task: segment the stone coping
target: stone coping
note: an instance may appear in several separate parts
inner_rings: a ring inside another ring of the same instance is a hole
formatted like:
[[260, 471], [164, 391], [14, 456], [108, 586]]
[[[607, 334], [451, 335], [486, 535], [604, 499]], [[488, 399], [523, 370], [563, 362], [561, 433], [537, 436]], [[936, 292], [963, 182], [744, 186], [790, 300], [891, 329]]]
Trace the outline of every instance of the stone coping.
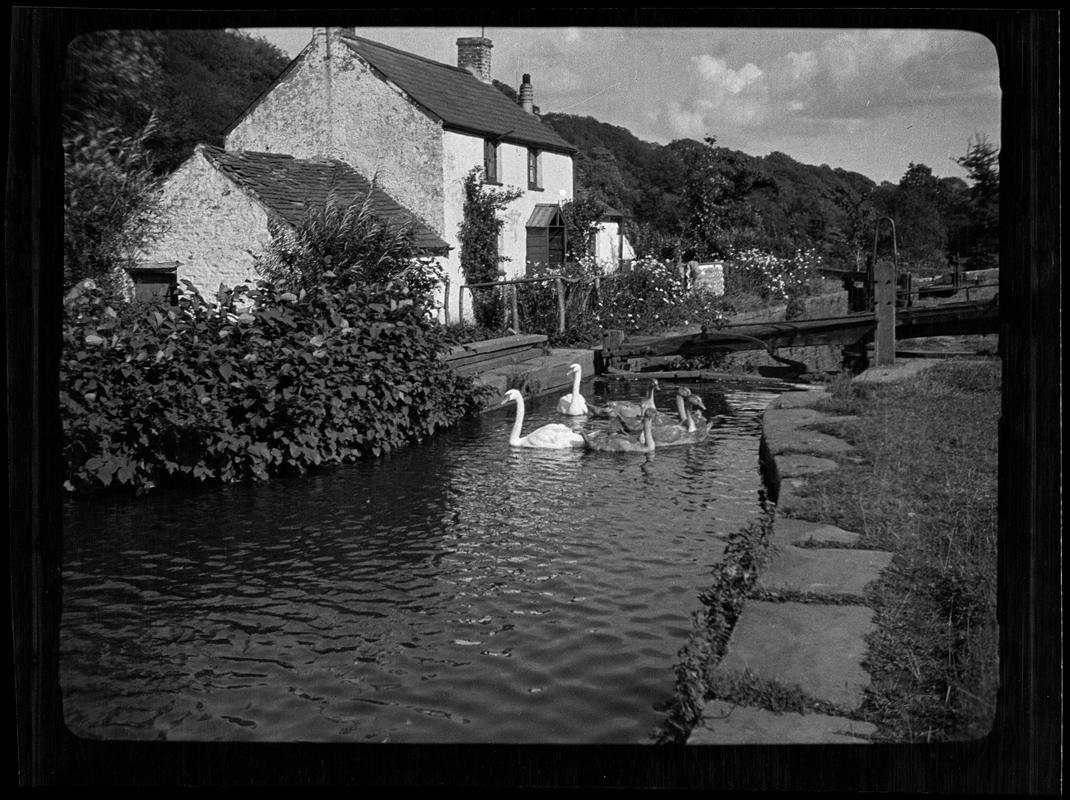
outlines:
[[[763, 449], [772, 492], [777, 499], [768, 559], [743, 607], [715, 673], [723, 678], [745, 676], [797, 692], [817, 705], [835, 708], [850, 716], [861, 706], [870, 678], [863, 665], [867, 637], [876, 630], [872, 609], [863, 604], [864, 593], [894, 557], [890, 552], [856, 548], [859, 534], [830, 525], [793, 519], [789, 516], [797, 490], [805, 484], [808, 475], [837, 468], [836, 456], [853, 449], [845, 440], [811, 430], [814, 424], [853, 419], [809, 408], [828, 391], [825, 387], [800, 387], [801, 391], [783, 393], [770, 403], [763, 415]], [[689, 737], [688, 744], [866, 743], [875, 730], [873, 725], [850, 718], [817, 713], [777, 713], [764, 708], [731, 702], [731, 696], [705, 702], [702, 722]], [[879, 371], [869, 370], [855, 380], [885, 382], [910, 378], [933, 363], [909, 362]]]

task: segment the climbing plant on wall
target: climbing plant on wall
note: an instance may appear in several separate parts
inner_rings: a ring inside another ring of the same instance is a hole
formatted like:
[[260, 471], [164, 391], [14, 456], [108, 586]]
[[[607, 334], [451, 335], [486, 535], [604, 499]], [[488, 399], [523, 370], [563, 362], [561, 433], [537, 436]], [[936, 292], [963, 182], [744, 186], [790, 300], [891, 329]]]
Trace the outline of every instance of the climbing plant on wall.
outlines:
[[[464, 201], [462, 221], [459, 227], [460, 257], [462, 269], [467, 283], [483, 283], [497, 280], [499, 265], [507, 260], [498, 253], [498, 238], [505, 222], [497, 215], [522, 194], [520, 189], [491, 189], [486, 186], [482, 169], [476, 166], [464, 178]], [[496, 294], [491, 290], [473, 291], [473, 309], [477, 324], [490, 327], [497, 324]]]

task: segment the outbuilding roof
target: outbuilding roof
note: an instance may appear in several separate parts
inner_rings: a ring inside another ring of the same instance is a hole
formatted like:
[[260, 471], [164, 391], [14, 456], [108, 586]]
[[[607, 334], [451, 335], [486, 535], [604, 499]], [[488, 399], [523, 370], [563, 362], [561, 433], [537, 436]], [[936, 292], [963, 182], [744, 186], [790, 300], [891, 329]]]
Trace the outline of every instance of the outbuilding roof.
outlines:
[[442, 121], [444, 127], [571, 154], [577, 150], [534, 115], [525, 111], [491, 84], [484, 83], [465, 69], [444, 64], [360, 37], [344, 35], [341, 40], [386, 79], [392, 82], [414, 101]]
[[269, 213], [293, 226], [300, 224], [309, 208], [323, 206], [330, 199], [346, 204], [363, 201], [367, 196], [371, 212], [375, 217], [394, 227], [409, 226], [419, 249], [432, 254], [445, 254], [450, 246], [417, 216], [392, 198], [376, 184], [363, 176], [346, 163], [335, 159], [298, 159], [290, 155], [250, 151], [228, 151], [202, 143], [197, 148], [220, 172], [263, 205]]
[[536, 204], [526, 224], [526, 228], [545, 228], [554, 225], [564, 225], [561, 215], [560, 207], [555, 204]]

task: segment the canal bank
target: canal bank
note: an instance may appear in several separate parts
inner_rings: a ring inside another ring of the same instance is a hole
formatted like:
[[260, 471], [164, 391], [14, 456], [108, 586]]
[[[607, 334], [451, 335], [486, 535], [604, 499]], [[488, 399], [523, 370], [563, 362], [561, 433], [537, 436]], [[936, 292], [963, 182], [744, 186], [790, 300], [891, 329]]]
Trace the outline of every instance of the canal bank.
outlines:
[[[723, 655], [712, 673], [699, 720], [686, 741], [690, 744], [866, 743], [877, 729], [859, 713], [871, 678], [865, 666], [867, 638], [875, 632], [874, 611], [865, 601], [865, 591], [891, 563], [892, 552], [858, 548], [859, 533], [828, 524], [794, 518], [800, 492], [810, 475], [837, 468], [836, 458], [853, 458], [850, 443], [826, 432], [828, 423], [850, 421], [852, 416], [827, 413], [813, 408], [829, 395], [825, 387], [783, 394], [770, 403], [763, 416], [762, 455], [774, 511], [771, 535], [763, 563], [745, 599]], [[895, 382], [913, 376], [938, 362], [925, 358], [865, 371], [853, 380], [858, 384]]]

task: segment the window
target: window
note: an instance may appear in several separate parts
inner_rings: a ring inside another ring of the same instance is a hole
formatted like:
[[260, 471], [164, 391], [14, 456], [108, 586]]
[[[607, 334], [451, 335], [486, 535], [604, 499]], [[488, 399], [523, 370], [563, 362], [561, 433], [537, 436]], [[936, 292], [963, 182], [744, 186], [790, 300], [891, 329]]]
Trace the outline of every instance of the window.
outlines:
[[485, 182], [497, 184], [502, 181], [499, 174], [498, 153], [498, 144], [490, 140], [485, 140], [484, 145], [484, 162]]
[[528, 148], [527, 155], [528, 188], [532, 190], [542, 190], [541, 159], [541, 153], [537, 150]]
[[133, 283], [132, 302], [160, 303], [170, 305], [177, 305], [177, 297], [175, 293], [177, 285], [176, 267], [169, 265], [152, 264], [138, 266], [127, 271]]

